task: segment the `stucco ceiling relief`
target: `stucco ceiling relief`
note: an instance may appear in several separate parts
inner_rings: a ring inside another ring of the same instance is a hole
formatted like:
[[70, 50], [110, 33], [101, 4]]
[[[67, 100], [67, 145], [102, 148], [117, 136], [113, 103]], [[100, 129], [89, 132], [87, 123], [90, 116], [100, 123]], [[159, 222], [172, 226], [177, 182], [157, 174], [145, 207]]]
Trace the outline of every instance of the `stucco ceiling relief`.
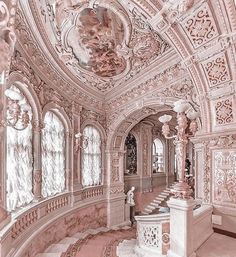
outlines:
[[[136, 99], [141, 96], [147, 95], [149, 92], [153, 92], [155, 90], [165, 91], [167, 86], [174, 83], [173, 87], [174, 88], [176, 84], [174, 84], [178, 79], [178, 84], [191, 84], [190, 80], [185, 80], [187, 76], [186, 71], [187, 70], [183, 71], [180, 64], [177, 64], [150, 78], [146, 81], [136, 86], [112, 100], [107, 103], [107, 110], [111, 111], [116, 110], [122, 106], [123, 105], [134, 99]], [[176, 94], [178, 94], [176, 91], [177, 89], [175, 90]]]
[[224, 53], [220, 53], [220, 54], [213, 57], [213, 58], [206, 60], [208, 61], [203, 62], [203, 66], [206, 73], [206, 74], [210, 87], [216, 86], [223, 83], [228, 81], [231, 80], [230, 72], [229, 71], [228, 62]]
[[[27, 25], [23, 16], [22, 12], [18, 9], [16, 16], [16, 23], [15, 27], [18, 43], [20, 46], [22, 53], [24, 50], [24, 55], [29, 57], [29, 58], [33, 63], [28, 64], [28, 66], [32, 66], [33, 72], [39, 71], [39, 74], [50, 86], [55, 87], [69, 98], [79, 102], [80, 103], [89, 104], [92, 108], [102, 109], [102, 102], [98, 100], [79, 90], [79, 88], [71, 83], [68, 83], [59, 71], [50, 63], [49, 63], [47, 58], [35, 41]], [[16, 54], [16, 61], [19, 62], [18, 65], [19, 67], [21, 66], [22, 58], [18, 58]], [[24, 64], [22, 68], [19, 68], [21, 70], [26, 65]], [[37, 69], [34, 68], [37, 67]]]
[[57, 54], [71, 72], [83, 83], [102, 92], [110, 90], [116, 86], [120, 80], [128, 80], [155, 61], [155, 60], [170, 48], [166, 42], [144, 22], [135, 8], [128, 12], [116, 1], [95, 1], [93, 5], [87, 1], [81, 2], [74, 4], [70, 1], [63, 1], [55, 0], [51, 1], [43, 0], [40, 6], [41, 14], [41, 18], [48, 35]]
[[169, 1], [165, 1], [162, 7], [155, 15], [153, 15], [149, 21], [150, 25], [155, 29], [161, 33], [165, 32], [168, 28], [184, 15], [188, 14], [188, 11], [193, 7], [194, 1], [195, 0], [167, 0]]
[[235, 107], [235, 101], [233, 97], [229, 97], [224, 99], [215, 101], [215, 105], [216, 121], [216, 125], [223, 125], [231, 123], [236, 122], [236, 119], [235, 114], [233, 111], [233, 110]]
[[216, 113], [216, 118], [217, 124], [222, 125], [220, 124], [225, 124], [233, 122], [233, 112], [232, 110], [233, 106], [232, 99], [225, 99], [227, 100], [222, 100], [217, 102], [215, 107]]
[[197, 48], [210, 41], [219, 35], [215, 22], [210, 9], [207, 3], [203, 3], [192, 14], [187, 16], [181, 23], [183, 29], [190, 40], [194, 48]]

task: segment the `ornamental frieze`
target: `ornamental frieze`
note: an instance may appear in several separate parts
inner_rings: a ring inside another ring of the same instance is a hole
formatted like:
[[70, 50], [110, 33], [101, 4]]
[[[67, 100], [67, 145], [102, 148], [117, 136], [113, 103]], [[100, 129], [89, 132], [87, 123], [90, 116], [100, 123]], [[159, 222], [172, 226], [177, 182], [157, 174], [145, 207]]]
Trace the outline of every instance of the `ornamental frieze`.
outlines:
[[140, 84], [125, 92], [125, 93], [118, 97], [112, 100], [107, 103], [107, 110], [111, 110], [116, 109], [133, 99], [137, 97], [139, 97], [147, 93], [156, 89], [161, 86], [162, 87], [166, 84], [168, 84], [175, 80], [182, 75], [181, 72], [181, 64], [177, 64], [167, 69], [144, 82]]
[[103, 114], [93, 111], [89, 110], [85, 108], [82, 108], [81, 115], [81, 124], [82, 124], [86, 121], [98, 122], [99, 123], [105, 128], [106, 126], [106, 118]]

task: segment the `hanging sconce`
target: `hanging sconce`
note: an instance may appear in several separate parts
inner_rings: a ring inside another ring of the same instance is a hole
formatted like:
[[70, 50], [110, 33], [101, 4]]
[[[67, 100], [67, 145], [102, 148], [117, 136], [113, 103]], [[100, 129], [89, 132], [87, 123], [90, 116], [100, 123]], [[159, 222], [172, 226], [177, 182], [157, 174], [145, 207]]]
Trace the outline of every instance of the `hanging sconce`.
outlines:
[[79, 132], [75, 134], [75, 150], [77, 153], [79, 149], [86, 149], [88, 145], [88, 142], [89, 138], [83, 135], [83, 134]]
[[29, 125], [30, 121], [29, 113], [28, 113], [30, 110], [30, 106], [27, 104], [20, 104], [20, 103], [24, 98], [21, 94], [16, 91], [12, 89], [6, 89], [5, 91], [5, 95], [7, 98], [6, 114], [6, 118], [0, 125], [4, 126], [9, 126], [19, 131], [24, 130]]

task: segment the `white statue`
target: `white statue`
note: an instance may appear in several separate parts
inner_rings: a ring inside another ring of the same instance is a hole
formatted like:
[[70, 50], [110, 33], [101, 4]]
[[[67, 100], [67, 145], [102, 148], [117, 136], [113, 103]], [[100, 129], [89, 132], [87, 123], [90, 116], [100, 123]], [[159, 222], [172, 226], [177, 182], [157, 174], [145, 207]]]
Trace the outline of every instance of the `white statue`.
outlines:
[[126, 202], [131, 206], [135, 206], [134, 195], [134, 193], [135, 187], [131, 187], [131, 189], [127, 192], [127, 196], [126, 200], [127, 198]]

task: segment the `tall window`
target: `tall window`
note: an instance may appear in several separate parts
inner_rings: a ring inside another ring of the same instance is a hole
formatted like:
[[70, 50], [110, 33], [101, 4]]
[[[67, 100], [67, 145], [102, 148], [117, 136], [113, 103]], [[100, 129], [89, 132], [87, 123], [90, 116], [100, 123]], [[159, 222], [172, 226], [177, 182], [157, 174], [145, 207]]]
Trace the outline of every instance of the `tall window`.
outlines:
[[[10, 211], [14, 210], [19, 207], [23, 206], [29, 203], [33, 200], [32, 185], [33, 160], [32, 147], [32, 127], [31, 122], [25, 130], [19, 131], [15, 129], [8, 126], [6, 130], [7, 136], [7, 177], [6, 181], [7, 197], [7, 210]], [[28, 103], [25, 97], [20, 101], [20, 105], [24, 105]], [[12, 85], [11, 89], [19, 93], [21, 93], [19, 89]], [[30, 106], [28, 111], [30, 118], [32, 120], [32, 111]]]
[[160, 139], [156, 138], [153, 142], [153, 173], [162, 172], [164, 172], [164, 148], [162, 143]]
[[132, 175], [137, 174], [137, 144], [135, 136], [132, 134], [130, 132], [126, 138], [125, 144], [126, 156], [126, 164], [125, 175]]
[[83, 136], [88, 139], [88, 143], [86, 147], [82, 150], [82, 184], [84, 187], [89, 186], [93, 186], [101, 184], [102, 180], [101, 167], [101, 139], [100, 134], [96, 128], [92, 126], [86, 126], [83, 132]]
[[63, 123], [53, 111], [48, 111], [45, 116], [44, 121], [45, 128], [42, 131], [42, 195], [45, 197], [51, 196], [61, 192], [65, 189], [65, 133]]

